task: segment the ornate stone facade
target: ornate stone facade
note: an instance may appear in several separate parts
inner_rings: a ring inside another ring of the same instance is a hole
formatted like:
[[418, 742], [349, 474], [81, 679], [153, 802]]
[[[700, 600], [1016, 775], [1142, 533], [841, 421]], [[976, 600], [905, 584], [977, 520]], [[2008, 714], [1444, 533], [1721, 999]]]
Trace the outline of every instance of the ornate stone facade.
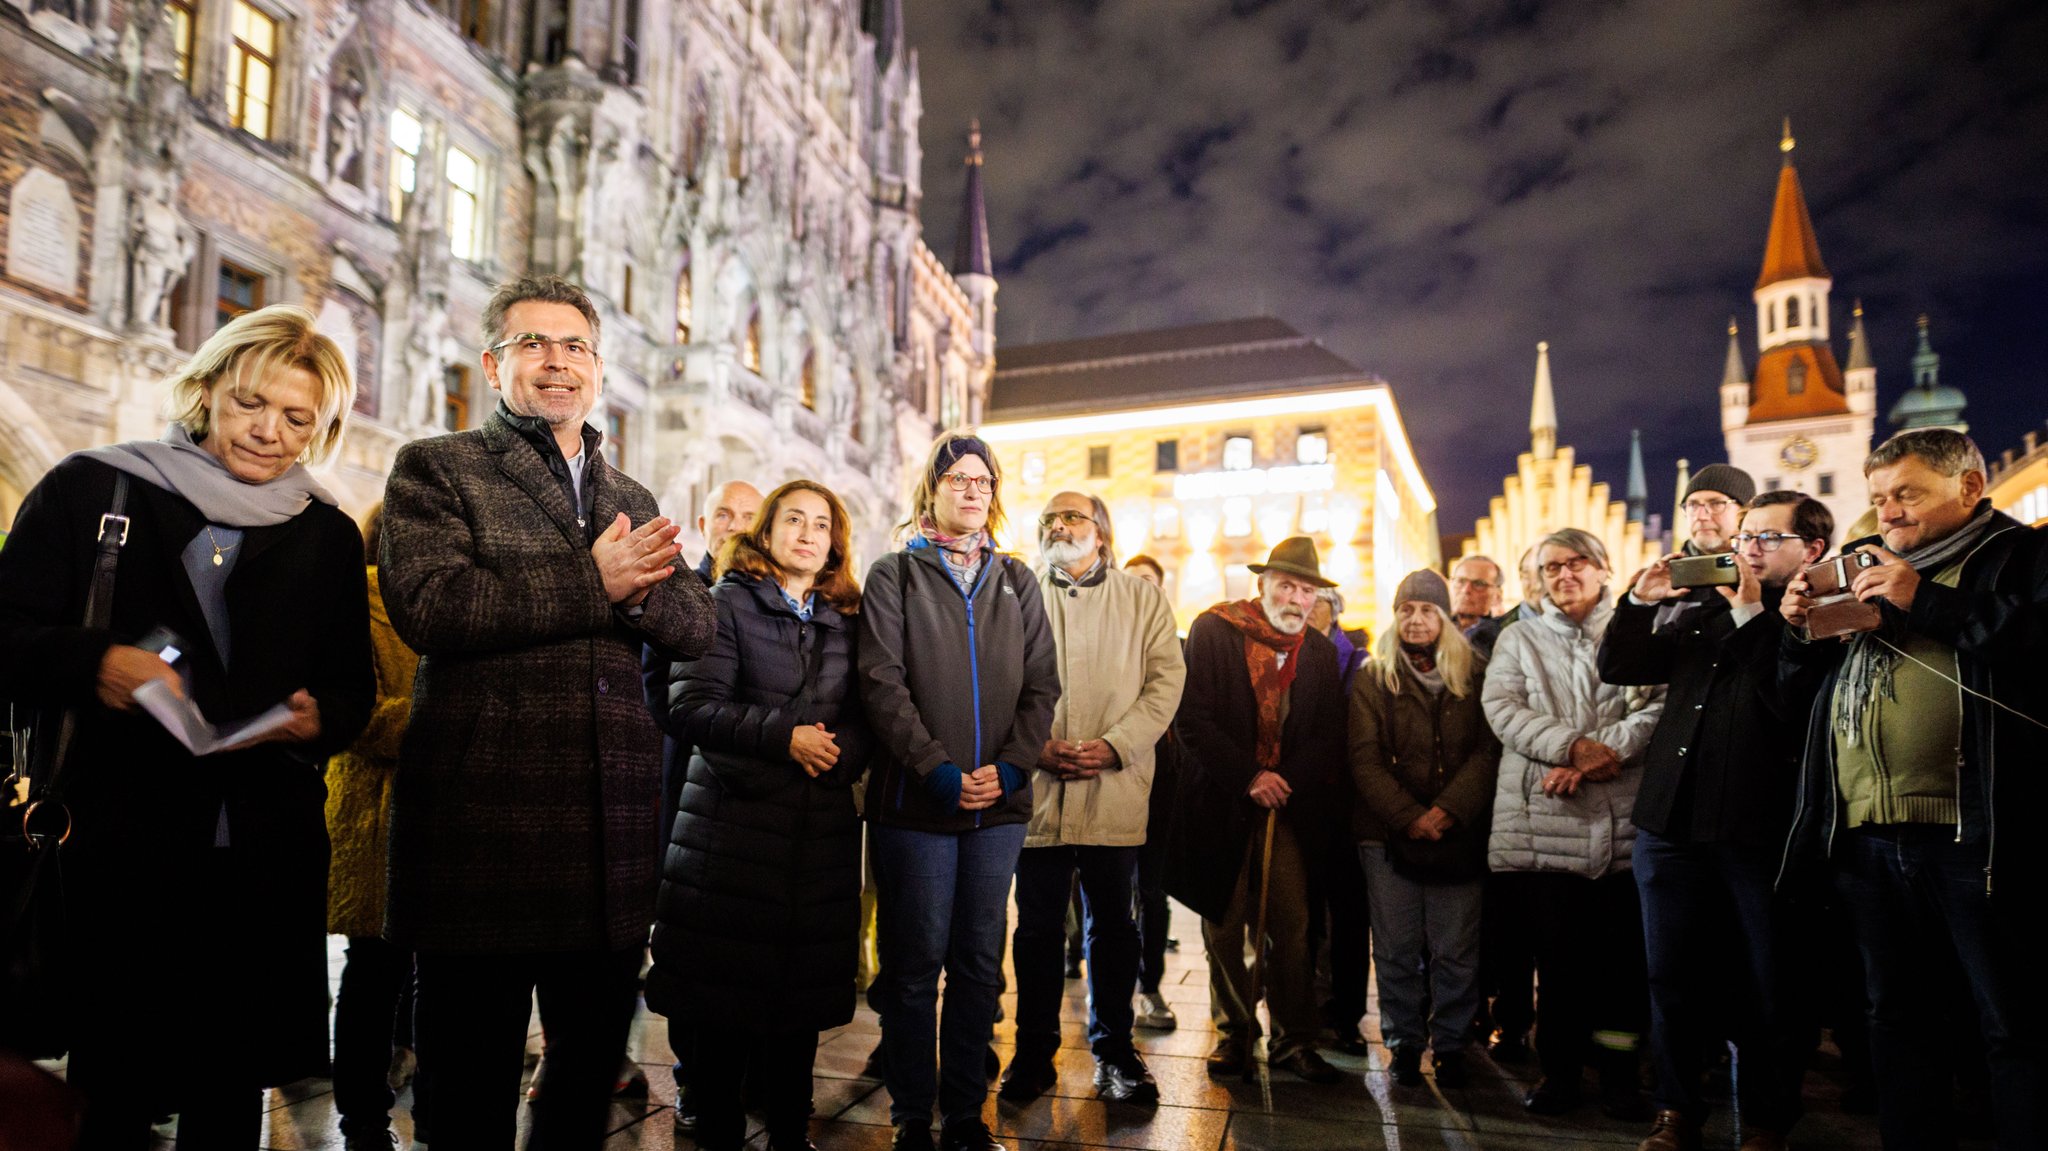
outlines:
[[[478, 422], [496, 401], [480, 374], [478, 318], [495, 282], [522, 270], [561, 272], [587, 286], [602, 311], [606, 393], [594, 415], [616, 459], [681, 519], [723, 479], [820, 478], [847, 498], [863, 555], [876, 555], [903, 495], [903, 463], [920, 455], [939, 425], [979, 419], [994, 366], [994, 281], [984, 263], [956, 278], [922, 240], [918, 76], [896, 0], [510, 0], [174, 0], [166, 6], [132, 0], [0, 0], [0, 528], [38, 477], [69, 450], [158, 432], [158, 381], [226, 317], [261, 303], [300, 302], [355, 357], [361, 389], [346, 447], [324, 476], [353, 512], [377, 500], [391, 455], [408, 439]], [[978, 198], [979, 148], [969, 156], [969, 190]]]

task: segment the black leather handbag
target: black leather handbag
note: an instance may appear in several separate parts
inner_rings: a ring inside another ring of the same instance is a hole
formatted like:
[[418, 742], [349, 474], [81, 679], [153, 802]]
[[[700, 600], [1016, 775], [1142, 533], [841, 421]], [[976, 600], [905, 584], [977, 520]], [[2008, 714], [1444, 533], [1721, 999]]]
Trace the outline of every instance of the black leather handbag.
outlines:
[[[47, 723], [38, 724], [31, 739], [32, 761], [25, 802], [17, 802], [14, 787], [7, 788], [8, 807], [0, 808], [0, 891], [6, 900], [0, 912], [0, 1047], [33, 1058], [54, 1058], [68, 1050], [67, 1018], [71, 994], [61, 850], [71, 831], [71, 816], [62, 799], [62, 784], [78, 719], [78, 709], [67, 709], [56, 722], [54, 739], [42, 740]], [[118, 473], [108, 514], [101, 516], [83, 623], [89, 629], [105, 629], [109, 620], [118, 558], [129, 528], [125, 510], [129, 476]]]

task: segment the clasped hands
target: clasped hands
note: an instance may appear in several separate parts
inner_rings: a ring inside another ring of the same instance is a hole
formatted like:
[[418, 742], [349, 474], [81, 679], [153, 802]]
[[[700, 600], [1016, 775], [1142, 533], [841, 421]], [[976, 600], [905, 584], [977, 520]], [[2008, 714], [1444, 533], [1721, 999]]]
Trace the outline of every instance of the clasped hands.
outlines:
[[645, 600], [651, 588], [674, 575], [673, 561], [680, 553], [680, 546], [675, 541], [682, 528], [665, 517], [657, 516], [635, 530], [628, 516], [621, 512], [592, 544], [591, 553], [599, 572], [608, 602], [627, 607], [639, 606]]
[[789, 747], [789, 755], [810, 777], [815, 779], [836, 765], [840, 752], [835, 736], [822, 722], [808, 725], [797, 725], [792, 731]]
[[1433, 806], [1412, 821], [1404, 831], [1408, 839], [1424, 839], [1438, 842], [1452, 827], [1457, 820], [1441, 807]]
[[1121, 767], [1120, 758], [1114, 748], [1101, 738], [1075, 742], [1055, 738], [1047, 740], [1042, 753], [1039, 767], [1066, 781], [1084, 781], [1094, 779], [1106, 770], [1115, 770]]
[[1542, 790], [1547, 797], [1575, 797], [1583, 782], [1603, 782], [1618, 777], [1622, 765], [1620, 757], [1611, 747], [1587, 737], [1578, 737], [1569, 747], [1570, 764], [1550, 769], [1542, 781]]

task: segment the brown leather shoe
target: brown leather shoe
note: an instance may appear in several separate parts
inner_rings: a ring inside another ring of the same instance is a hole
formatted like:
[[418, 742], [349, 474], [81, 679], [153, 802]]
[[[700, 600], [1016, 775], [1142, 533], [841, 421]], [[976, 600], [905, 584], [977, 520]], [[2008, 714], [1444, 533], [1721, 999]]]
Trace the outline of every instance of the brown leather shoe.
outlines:
[[1788, 1146], [1786, 1136], [1782, 1134], [1745, 1125], [1743, 1141], [1740, 1145], [1740, 1151], [1786, 1151]]
[[1701, 1151], [1702, 1140], [1699, 1128], [1687, 1121], [1681, 1112], [1674, 1110], [1660, 1110], [1656, 1114], [1652, 1131], [1638, 1146], [1638, 1151]]
[[1244, 1072], [1250, 1058], [1247, 1045], [1233, 1038], [1221, 1037], [1217, 1042], [1206, 1060], [1207, 1073], [1210, 1078], [1227, 1079], [1239, 1076]]

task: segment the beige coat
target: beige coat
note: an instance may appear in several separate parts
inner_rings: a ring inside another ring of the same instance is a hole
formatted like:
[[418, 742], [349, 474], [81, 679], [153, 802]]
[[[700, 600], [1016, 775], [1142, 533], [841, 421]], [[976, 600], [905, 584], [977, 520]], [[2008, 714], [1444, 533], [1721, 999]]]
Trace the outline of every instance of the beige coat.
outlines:
[[1058, 587], [1049, 572], [1039, 573], [1040, 588], [1055, 641], [1062, 692], [1054, 714], [1051, 738], [1075, 742], [1103, 738], [1115, 751], [1122, 766], [1088, 781], [1067, 782], [1045, 769], [1033, 772], [1034, 807], [1025, 843], [1026, 848], [1062, 845], [1139, 846], [1145, 842], [1156, 745], [1172, 721], [1181, 697], [1186, 670], [1172, 612], [1162, 592], [1144, 581], [1111, 568], [1095, 586]]

